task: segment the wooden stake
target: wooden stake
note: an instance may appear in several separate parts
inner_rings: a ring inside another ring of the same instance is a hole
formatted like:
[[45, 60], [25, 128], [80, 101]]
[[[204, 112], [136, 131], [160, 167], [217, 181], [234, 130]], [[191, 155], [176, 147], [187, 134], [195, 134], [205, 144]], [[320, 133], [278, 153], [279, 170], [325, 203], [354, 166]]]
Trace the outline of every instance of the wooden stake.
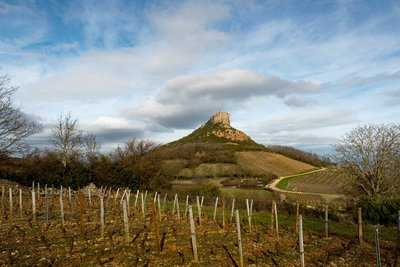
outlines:
[[325, 205], [325, 235], [327, 239], [329, 235], [329, 224], [328, 209], [328, 205]]
[[65, 224], [64, 217], [64, 211], [63, 196], [63, 188], [61, 185], [59, 194], [60, 208], [60, 213], [62, 226], [64, 227], [64, 222]]
[[128, 244], [129, 240], [129, 223], [128, 219], [127, 204], [125, 199], [123, 202], [123, 216], [124, 226], [125, 236], [125, 240]]
[[104, 206], [104, 196], [101, 192], [100, 197], [100, 216], [101, 232], [101, 238], [104, 238], [105, 225]]
[[243, 255], [242, 243], [241, 234], [240, 223], [239, 212], [240, 211], [236, 210], [236, 224], [237, 228], [238, 244], [239, 253], [240, 261], [240, 267], [242, 267], [244, 266]]
[[275, 225], [275, 227], [277, 239], [279, 239], [279, 229], [278, 225], [279, 227], [278, 220], [278, 215], [276, 202], [275, 201], [273, 202], [274, 206], [273, 204], [274, 209]]
[[298, 217], [299, 223], [299, 243], [300, 257], [300, 261], [301, 267], [303, 267], [305, 266], [304, 257], [304, 252], [303, 235], [303, 222], [302, 215], [299, 215], [299, 219]]
[[148, 191], [146, 190], [145, 192], [144, 199], [145, 203], [147, 201], [147, 197]]
[[360, 245], [364, 244], [363, 243], [363, 234], [362, 217], [362, 208], [360, 208], [362, 207], [358, 208], [358, 236]]
[[33, 221], [36, 221], [36, 202], [35, 195], [35, 191], [36, 190], [32, 189], [32, 209]]
[[13, 197], [12, 188], [9, 188], [9, 214], [10, 222], [12, 222], [13, 216]]
[[173, 205], [172, 214], [175, 214], [176, 208], [176, 204], [177, 194], [175, 194], [174, 197]]
[[160, 202], [160, 194], [158, 194], [157, 199], [158, 211], [159, 215], [159, 219], [161, 222], [162, 218], [162, 214]]
[[22, 195], [22, 189], [19, 189], [19, 204], [20, 216], [21, 220], [23, 216], [23, 210]]
[[127, 192], [126, 197], [127, 204], [128, 218], [130, 215], [130, 198], [131, 192], [130, 188]]
[[5, 188], [6, 187], [2, 186], [2, 190], [1, 201], [1, 216], [5, 215], [4, 214], [4, 204], [5, 192]]
[[193, 252], [194, 262], [197, 263], [199, 262], [197, 248], [197, 244], [195, 227], [195, 223], [194, 223], [192, 207], [190, 204], [188, 208], [189, 212], [189, 216], [190, 226], [191, 236], [192, 246]]
[[214, 222], [216, 222], [216, 218], [217, 212], [218, 202], [219, 198], [217, 196], [216, 198], [214, 208], [213, 218]]
[[251, 232], [251, 223], [250, 210], [249, 201], [250, 200], [246, 199], [246, 205], [247, 215], [249, 228], [249, 232]]
[[381, 261], [380, 244], [380, 232], [379, 225], [376, 225], [375, 228], [375, 241], [376, 259], [376, 265], [377, 267], [381, 267], [382, 266]]
[[68, 194], [69, 204], [70, 208], [72, 204], [72, 196], [71, 189], [72, 188], [68, 187]]
[[41, 199], [40, 190], [40, 184], [38, 181], [37, 186], [37, 196], [38, 206], [40, 207], [41, 206], [40, 203], [40, 197]]
[[126, 193], [127, 195], [127, 190], [125, 189], [122, 196], [121, 197], [120, 203], [122, 206], [124, 199], [125, 201]]
[[271, 210], [271, 233], [273, 234], [275, 232], [274, 223], [274, 205], [275, 201], [272, 201]]
[[116, 192], [114, 196], [114, 206], [118, 197], [120, 188], [118, 187]]
[[89, 206], [93, 205], [92, 204], [91, 195], [91, 190], [89, 186], [87, 190], [88, 190], [88, 196]]
[[296, 203], [296, 224], [295, 229], [297, 234], [298, 232], [298, 228], [299, 230], [298, 225], [298, 221], [300, 220], [298, 220], [300, 213], [299, 214], [300, 206], [298, 200]]
[[145, 219], [145, 202], [143, 193], [141, 193], [141, 204], [143, 219]]
[[187, 195], [186, 198], [185, 206], [184, 217], [188, 216], [187, 215], [189, 202], [189, 195]]
[[201, 207], [200, 203], [199, 196], [196, 196], [197, 207], [198, 211], [198, 220], [200, 226], [201, 224]]
[[234, 212], [235, 202], [235, 198], [233, 198], [232, 201], [231, 212], [230, 221], [232, 224], [233, 220]]
[[136, 208], [138, 200], [139, 192], [139, 190], [137, 190], [135, 199], [134, 208]]
[[225, 228], [225, 200], [223, 197], [222, 202], [222, 226], [224, 230]]
[[179, 221], [180, 219], [180, 214], [179, 199], [177, 194], [176, 196], [176, 203], [177, 215]]
[[157, 194], [159, 193], [155, 192], [153, 200], [154, 205], [155, 204], [157, 199]]
[[46, 217], [46, 222], [48, 225], [49, 219], [49, 209], [48, 196], [48, 192], [47, 183], [45, 186], [45, 201]]

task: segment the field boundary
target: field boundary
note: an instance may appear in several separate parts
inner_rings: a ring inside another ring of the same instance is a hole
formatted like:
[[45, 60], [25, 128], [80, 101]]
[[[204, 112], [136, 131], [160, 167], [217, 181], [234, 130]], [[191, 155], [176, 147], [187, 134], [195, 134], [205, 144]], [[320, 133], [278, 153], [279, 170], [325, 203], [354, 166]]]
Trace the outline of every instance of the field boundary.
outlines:
[[273, 180], [273, 181], [264, 187], [268, 190], [270, 190], [276, 192], [287, 194], [295, 194], [304, 195], [315, 196], [319, 196], [328, 201], [335, 199], [341, 198], [345, 198], [345, 196], [341, 194], [331, 194], [321, 193], [309, 192], [295, 191], [287, 190], [287, 187], [289, 180], [298, 177], [314, 173], [319, 172], [326, 170], [326, 168], [321, 168], [319, 169], [310, 171], [292, 175], [286, 176], [282, 176], [277, 179]]

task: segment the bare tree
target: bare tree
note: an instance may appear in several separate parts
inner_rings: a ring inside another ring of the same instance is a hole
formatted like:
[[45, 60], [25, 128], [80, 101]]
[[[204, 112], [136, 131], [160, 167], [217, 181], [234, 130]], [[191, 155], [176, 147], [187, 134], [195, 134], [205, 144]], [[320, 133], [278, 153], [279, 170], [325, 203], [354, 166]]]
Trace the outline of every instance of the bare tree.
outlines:
[[10, 79], [6, 76], [0, 76], [0, 155], [7, 155], [13, 153], [20, 152], [26, 145], [23, 141], [27, 137], [40, 131], [41, 127], [40, 125], [27, 117], [27, 116], [12, 104], [12, 96], [18, 88], [10, 86]]
[[56, 125], [53, 130], [52, 138], [52, 142], [54, 145], [61, 158], [64, 168], [66, 168], [70, 159], [75, 155], [76, 155], [80, 152], [82, 145], [82, 135], [78, 128], [78, 121], [72, 118], [70, 113], [66, 115], [60, 115]]
[[368, 125], [356, 128], [346, 135], [336, 146], [337, 157], [338, 161], [342, 166], [344, 171], [352, 178], [353, 192], [357, 196], [362, 196], [370, 198], [375, 198], [383, 196], [390, 197], [400, 192], [400, 178], [399, 174], [400, 162], [400, 125]]
[[113, 156], [119, 159], [126, 159], [135, 160], [157, 148], [158, 146], [155, 142], [147, 140], [141, 140], [133, 138], [133, 139], [128, 140], [125, 144], [123, 148], [119, 147], [116, 150], [114, 155]]
[[82, 142], [85, 155], [87, 159], [91, 159], [96, 156], [100, 148], [100, 144], [98, 143], [96, 139], [96, 135], [92, 133], [86, 133], [82, 138]]

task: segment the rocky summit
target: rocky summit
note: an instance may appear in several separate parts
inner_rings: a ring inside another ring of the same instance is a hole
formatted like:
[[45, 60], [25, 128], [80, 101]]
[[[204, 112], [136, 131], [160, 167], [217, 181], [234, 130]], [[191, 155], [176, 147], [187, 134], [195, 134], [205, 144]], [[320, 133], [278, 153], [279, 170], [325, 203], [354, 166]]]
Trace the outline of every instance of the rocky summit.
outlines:
[[256, 144], [250, 137], [243, 132], [234, 128], [230, 124], [230, 114], [227, 112], [218, 112], [212, 115], [208, 121], [193, 132], [187, 136], [175, 142], [182, 143], [225, 143], [250, 144]]

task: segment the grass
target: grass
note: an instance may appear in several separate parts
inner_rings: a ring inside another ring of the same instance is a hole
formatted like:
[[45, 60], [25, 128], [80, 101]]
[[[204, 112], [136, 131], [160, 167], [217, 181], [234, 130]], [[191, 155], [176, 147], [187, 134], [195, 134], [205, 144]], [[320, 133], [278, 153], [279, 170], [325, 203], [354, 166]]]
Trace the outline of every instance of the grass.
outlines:
[[[115, 192], [105, 201], [106, 209], [106, 232], [104, 238], [100, 238], [98, 200], [97, 196], [93, 194], [91, 207], [84, 207], [81, 221], [79, 207], [74, 195], [72, 206], [65, 198], [66, 222], [65, 228], [61, 226], [59, 216], [59, 203], [58, 194], [50, 198], [51, 214], [49, 224], [45, 222], [43, 197], [38, 203], [38, 212], [37, 221], [33, 222], [30, 216], [29, 190], [24, 194], [25, 212], [22, 219], [17, 218], [11, 223], [8, 219], [7, 209], [1, 214], [0, 229], [0, 265], [9, 266], [103, 266], [217, 266], [236, 265], [238, 259], [237, 238], [234, 224], [229, 223], [230, 213], [230, 202], [225, 203], [226, 228], [222, 228], [222, 213], [220, 204], [217, 215], [217, 222], [213, 221], [213, 198], [206, 199], [201, 224], [195, 224], [199, 251], [200, 264], [193, 264], [190, 242], [190, 231], [187, 221], [183, 219], [185, 207], [183, 199], [180, 200], [180, 221], [172, 211], [172, 196], [171, 192], [162, 213], [162, 221], [157, 220], [157, 212], [152, 212], [153, 193], [148, 193], [146, 205], [146, 217], [144, 221], [140, 208], [140, 199], [135, 209], [135, 194], [131, 194], [129, 225], [130, 229], [129, 242], [125, 242], [119, 200], [114, 200]], [[297, 236], [294, 230], [296, 217], [282, 212], [282, 207], [278, 204], [280, 235], [279, 242], [270, 231], [271, 214], [268, 209], [259, 209], [256, 205], [253, 215], [253, 231], [249, 228], [243, 203], [237, 203], [240, 208], [241, 228], [245, 264], [259, 266], [298, 266]], [[330, 222], [331, 237], [327, 239], [323, 238], [324, 226], [322, 219], [310, 216], [304, 216], [305, 249], [306, 263], [310, 266], [327, 266], [331, 262], [348, 266], [369, 266], [374, 263], [374, 250], [372, 244], [372, 226], [367, 225], [364, 231], [368, 243], [362, 248], [354, 241], [357, 237], [355, 224]], [[389, 264], [393, 258], [395, 231], [394, 227], [382, 227], [382, 257], [384, 266]], [[267, 197], [272, 193], [259, 190], [226, 190], [222, 193], [237, 195], [246, 191], [250, 197]], [[193, 205], [194, 215], [197, 219], [197, 207]], [[164, 249], [159, 249], [160, 243]], [[164, 194], [159, 199], [163, 200]], [[362, 255], [356, 254], [362, 251]]]
[[288, 190], [289, 182], [294, 179], [300, 177], [308, 175], [315, 173], [321, 172], [321, 169], [316, 169], [318, 170], [314, 170], [300, 173], [283, 177], [280, 178], [282, 178], [276, 186], [279, 188], [284, 190]]
[[286, 157], [280, 154], [262, 151], [245, 151], [243, 152], [237, 152], [237, 163], [246, 171], [252, 173], [272, 173], [278, 176], [292, 175], [297, 173], [309, 171], [315, 169], [315, 166]]

